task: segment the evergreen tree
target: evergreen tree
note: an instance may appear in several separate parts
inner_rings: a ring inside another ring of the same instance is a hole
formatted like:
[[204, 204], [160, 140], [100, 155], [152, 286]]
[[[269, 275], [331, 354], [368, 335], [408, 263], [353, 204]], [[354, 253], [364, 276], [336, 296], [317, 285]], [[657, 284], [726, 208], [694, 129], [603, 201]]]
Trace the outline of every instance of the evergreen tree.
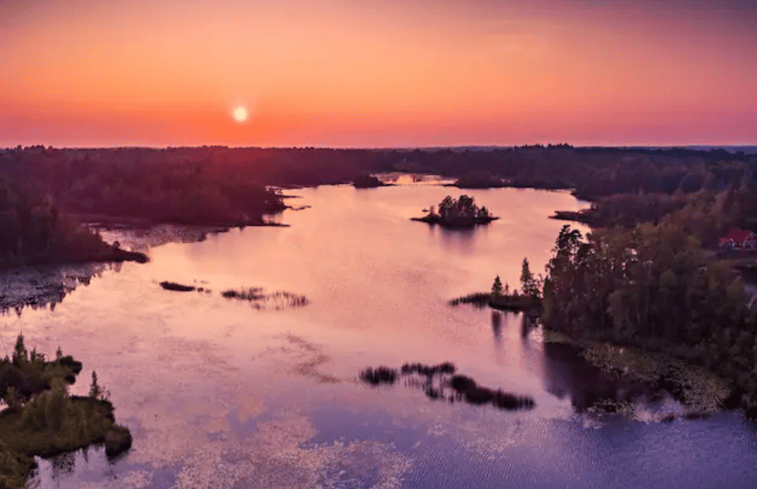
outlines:
[[96, 399], [100, 397], [104, 390], [99, 386], [96, 371], [93, 370], [92, 375], [92, 380], [89, 393], [89, 397]]
[[503, 292], [503, 287], [499, 276], [496, 276], [494, 282], [492, 286], [492, 295], [496, 297], [502, 296]]
[[28, 353], [25, 347], [23, 334], [19, 334], [17, 340], [14, 350], [12, 360], [15, 366], [20, 365], [28, 360]]
[[529, 263], [527, 259], [528, 258], [524, 258], [522, 266], [521, 280], [521, 284], [522, 294], [533, 297], [539, 297], [539, 288], [538, 283], [530, 269]]

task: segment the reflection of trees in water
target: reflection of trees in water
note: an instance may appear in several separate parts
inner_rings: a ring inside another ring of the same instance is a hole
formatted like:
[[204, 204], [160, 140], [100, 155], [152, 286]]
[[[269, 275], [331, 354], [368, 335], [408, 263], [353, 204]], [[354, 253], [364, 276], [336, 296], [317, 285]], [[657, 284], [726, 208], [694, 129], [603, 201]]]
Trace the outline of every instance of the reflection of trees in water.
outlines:
[[491, 317], [491, 322], [494, 339], [495, 346], [500, 347], [502, 343], [502, 313], [496, 310], [492, 310]]
[[52, 471], [52, 477], [55, 481], [61, 478], [61, 477], [73, 474], [76, 466], [76, 452], [69, 452], [67, 453], [61, 454], [50, 459]]
[[98, 263], [90, 264], [73, 265], [45, 268], [29, 268], [7, 271], [0, 276], [0, 313], [6, 313], [13, 309], [19, 316], [24, 308], [40, 309], [48, 307], [52, 310], [71, 292], [81, 285], [88, 286], [93, 278], [101, 276], [104, 271], [111, 270], [120, 272], [123, 263]]
[[[507, 315], [520, 316], [520, 335], [523, 340], [527, 339], [528, 335], [539, 325], [539, 319], [537, 317], [522, 313], [515, 313], [508, 311], [491, 310], [491, 324], [495, 346], [501, 346], [503, 334], [503, 320]], [[475, 303], [473, 307], [477, 307]]]
[[578, 412], [583, 412], [593, 406], [603, 402], [631, 402], [638, 399], [650, 390], [646, 386], [628, 379], [620, 379], [613, 376], [588, 363], [580, 354], [578, 349], [570, 345], [559, 343], [544, 343], [544, 378], [546, 390], [562, 399], [569, 395], [572, 404]]
[[461, 251], [466, 252], [473, 251], [474, 246], [475, 233], [482, 232], [486, 232], [486, 227], [473, 228], [451, 229], [441, 227], [440, 230], [441, 241], [443, 246], [449, 251]]
[[538, 327], [539, 323], [539, 319], [538, 317], [523, 313], [521, 316], [521, 337], [524, 339], [528, 337], [529, 333], [533, 330]]

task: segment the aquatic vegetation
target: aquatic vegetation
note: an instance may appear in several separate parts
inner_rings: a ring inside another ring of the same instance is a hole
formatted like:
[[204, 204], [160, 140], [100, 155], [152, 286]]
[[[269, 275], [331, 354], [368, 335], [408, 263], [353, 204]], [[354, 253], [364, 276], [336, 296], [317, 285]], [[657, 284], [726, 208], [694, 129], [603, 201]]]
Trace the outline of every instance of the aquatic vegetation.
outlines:
[[513, 294], [507, 295], [497, 295], [481, 292], [483, 293], [474, 293], [454, 299], [448, 302], [452, 306], [457, 306], [461, 304], [468, 304], [478, 308], [490, 307], [494, 309], [515, 312], [525, 312], [531, 315], [540, 315], [542, 308], [542, 301], [538, 298], [526, 295]]
[[265, 297], [262, 293], [263, 288], [257, 287], [245, 289], [244, 288], [238, 291], [236, 290], [227, 290], [222, 292], [222, 296], [226, 298], [231, 298], [250, 301], [255, 301], [263, 299]]
[[[246, 301], [250, 303], [252, 307], [258, 310], [271, 309], [280, 310], [286, 307], [299, 307], [307, 305], [309, 302], [305, 296], [283, 291], [278, 291], [270, 293], [265, 293], [263, 288], [259, 287], [250, 287], [237, 290], [229, 289], [221, 292], [221, 296], [227, 299], [232, 299]], [[213, 291], [206, 287], [199, 287], [167, 281], [163, 281], [158, 284], [165, 290], [181, 292], [190, 292], [195, 291], [201, 293], [209, 294]]]
[[478, 308], [482, 308], [487, 307], [493, 294], [486, 292], [480, 293], [474, 293], [464, 296], [459, 297], [449, 301], [449, 305], [456, 306], [462, 304], [469, 304], [474, 306]]
[[283, 291], [278, 291], [271, 293], [264, 293], [262, 288], [258, 287], [236, 290], [231, 289], [222, 292], [221, 295], [228, 299], [233, 299], [242, 300], [250, 302], [252, 307], [258, 310], [267, 309], [281, 310], [285, 307], [299, 307], [307, 305], [309, 302], [305, 296]]
[[[456, 367], [450, 361], [438, 365], [432, 366], [416, 363], [406, 363], [399, 370], [386, 367], [368, 368], [362, 371], [359, 376], [360, 380], [370, 385], [376, 386], [385, 384], [393, 385], [398, 381], [400, 376], [421, 376], [421, 381], [411, 378], [406, 381], [405, 385], [421, 389], [429, 399], [434, 400], [463, 401], [472, 405], [482, 405], [489, 404], [499, 409], [506, 410], [529, 410], [535, 408], [535, 403], [533, 399], [527, 396], [520, 396], [499, 390], [494, 390], [484, 387], [478, 386], [472, 378], [459, 374], [453, 375], [456, 371]], [[451, 388], [455, 394], [446, 395], [445, 388]]]
[[360, 373], [360, 379], [364, 382], [375, 386], [383, 384], [393, 384], [397, 381], [398, 375], [397, 370], [386, 367], [379, 367], [375, 368], [368, 368]]
[[451, 362], [446, 362], [435, 366], [429, 366], [419, 363], [406, 363], [401, 368], [401, 372], [403, 375], [415, 373], [425, 376], [433, 376], [439, 374], [455, 374], [456, 368]]
[[450, 380], [450, 386], [456, 391], [461, 393], [473, 388], [476, 386], [475, 382], [470, 378], [466, 376], [460, 375], [454, 375]]
[[197, 287], [184, 285], [173, 282], [164, 281], [159, 284], [162, 288], [166, 290], [184, 292], [195, 291]]
[[457, 393], [459, 398], [463, 398], [468, 403], [477, 405], [490, 404], [500, 409], [506, 410], [531, 409], [535, 406], [533, 399], [526, 396], [520, 396], [513, 394], [478, 386], [472, 378], [461, 375], [455, 375], [450, 379], [449, 384]]

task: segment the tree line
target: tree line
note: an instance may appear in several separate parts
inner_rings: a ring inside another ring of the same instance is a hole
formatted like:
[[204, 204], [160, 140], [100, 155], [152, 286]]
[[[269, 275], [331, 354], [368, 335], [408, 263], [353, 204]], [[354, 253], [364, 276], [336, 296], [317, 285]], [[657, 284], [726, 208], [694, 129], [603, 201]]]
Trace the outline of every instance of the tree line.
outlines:
[[566, 224], [559, 233], [543, 286], [544, 326], [578, 337], [603, 340], [666, 352], [691, 362], [702, 365], [732, 380], [742, 393], [744, 406], [757, 408], [757, 314], [747, 306], [743, 279], [733, 268], [702, 250], [700, 240], [675, 222], [666, 221], [658, 224], [645, 223], [632, 228], [594, 231], [586, 236]]
[[105, 243], [97, 232], [83, 226], [69, 216], [61, 212], [56, 204], [48, 197], [37, 197], [12, 183], [0, 173], [0, 270], [28, 265], [66, 263], [92, 261], [122, 261], [127, 260], [144, 261], [148, 258], [143, 254], [122, 250], [117, 246]]

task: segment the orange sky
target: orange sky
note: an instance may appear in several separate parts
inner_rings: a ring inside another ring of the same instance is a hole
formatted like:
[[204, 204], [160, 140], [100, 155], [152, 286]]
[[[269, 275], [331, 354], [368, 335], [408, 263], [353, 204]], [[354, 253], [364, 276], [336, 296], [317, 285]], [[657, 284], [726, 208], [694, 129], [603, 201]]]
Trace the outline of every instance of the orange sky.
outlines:
[[[264, 1], [149, 0], [97, 2], [89, 0], [23, 1], [0, 1], [0, 47], [0, 146], [42, 144], [58, 146], [175, 145], [225, 144], [235, 146], [413, 146], [566, 142], [582, 144], [756, 144], [757, 138], [757, 5], [754, 1], [644, 0], [428, 1], [370, 0]], [[244, 123], [235, 122], [231, 114], [236, 106], [246, 106], [251, 117]]]

